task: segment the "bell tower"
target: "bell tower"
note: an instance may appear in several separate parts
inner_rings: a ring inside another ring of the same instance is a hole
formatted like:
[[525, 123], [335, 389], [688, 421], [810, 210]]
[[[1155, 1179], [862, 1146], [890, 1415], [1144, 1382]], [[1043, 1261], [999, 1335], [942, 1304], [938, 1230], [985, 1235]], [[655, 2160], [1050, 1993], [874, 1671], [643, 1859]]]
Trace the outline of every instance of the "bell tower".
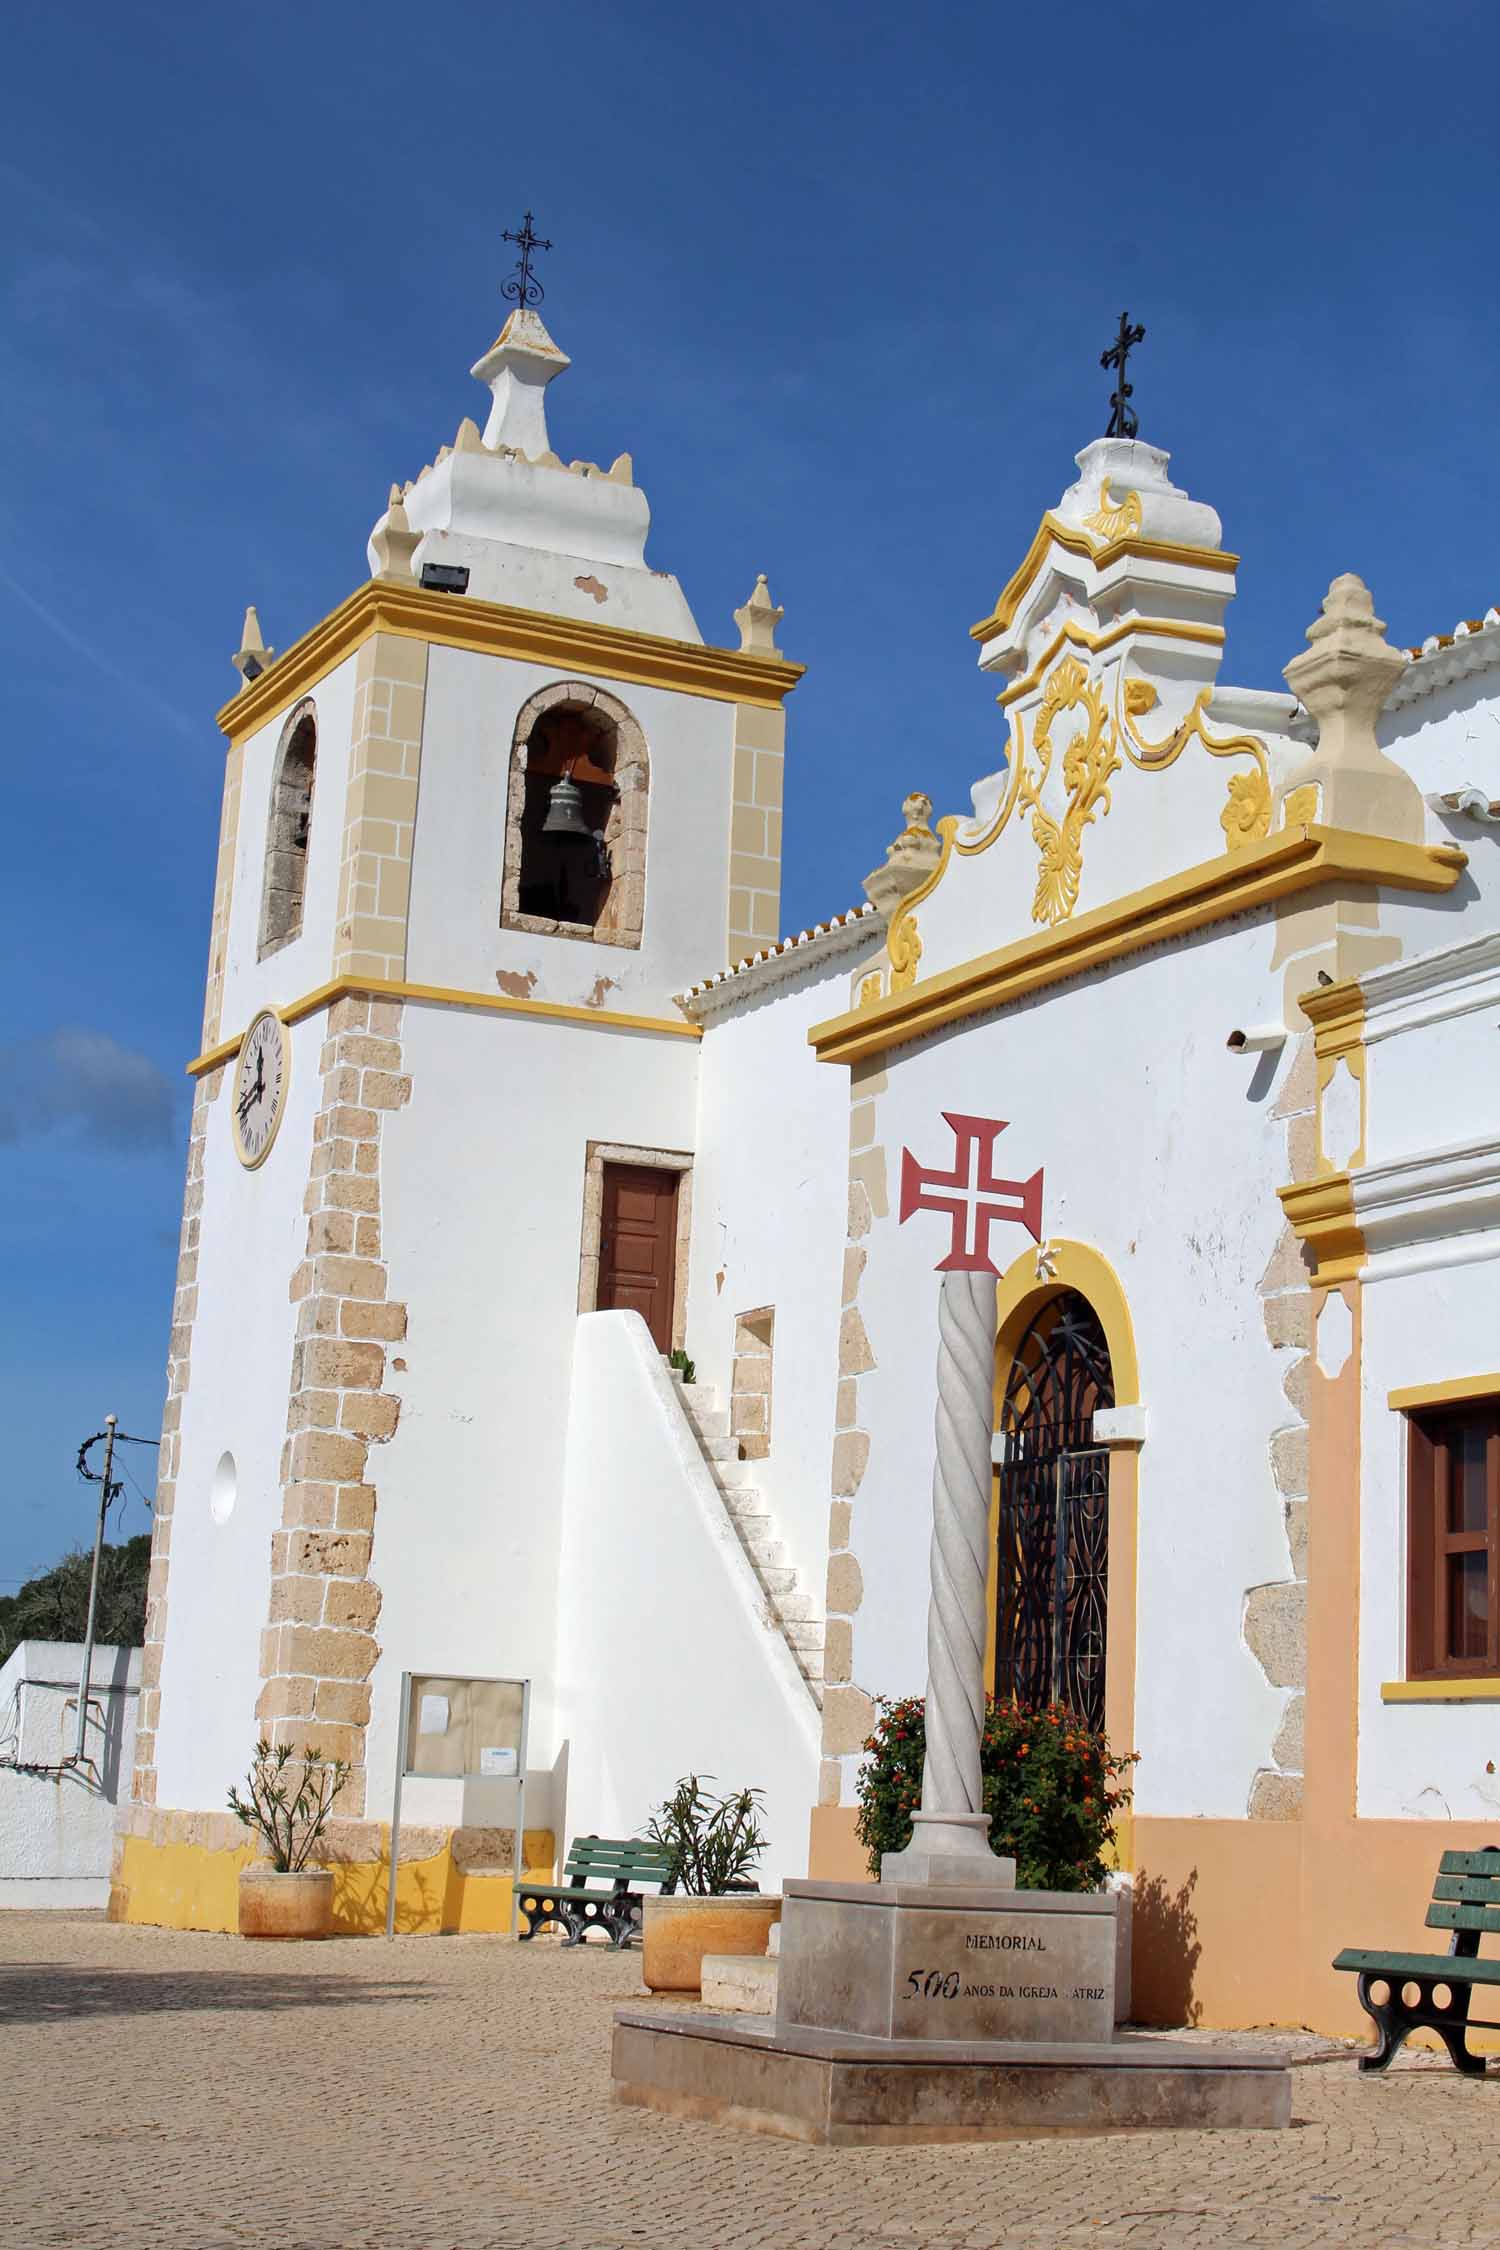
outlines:
[[[368, 579], [278, 654], [250, 613], [237, 657], [240, 691], [218, 716], [228, 744], [206, 1001], [172, 1339], [134, 1802], [122, 1828], [117, 1914], [225, 1927], [226, 1864], [242, 1839], [220, 1810], [260, 1734], [346, 1759], [347, 1852], [379, 1862], [368, 1830], [387, 1800], [400, 1674], [425, 1665], [531, 1679], [537, 1761], [551, 1760], [562, 1451], [573, 1327], [598, 1284], [601, 1179], [611, 1160], [690, 1173], [697, 1129], [697, 1031], [675, 995], [778, 936], [784, 702], [801, 673], [776, 647], [777, 610], [762, 579], [736, 616], [738, 647], [706, 643], [678, 580], [646, 562], [650, 512], [625, 451], [605, 467], [555, 452], [547, 425], [550, 387], [571, 364], [543, 324], [526, 264], [513, 311], [472, 371], [491, 403], [391, 494], [368, 539]], [[456, 1785], [420, 1814], [446, 1834], [484, 1821]], [[681, 1192], [664, 1274], [685, 1260], [691, 1196]]]

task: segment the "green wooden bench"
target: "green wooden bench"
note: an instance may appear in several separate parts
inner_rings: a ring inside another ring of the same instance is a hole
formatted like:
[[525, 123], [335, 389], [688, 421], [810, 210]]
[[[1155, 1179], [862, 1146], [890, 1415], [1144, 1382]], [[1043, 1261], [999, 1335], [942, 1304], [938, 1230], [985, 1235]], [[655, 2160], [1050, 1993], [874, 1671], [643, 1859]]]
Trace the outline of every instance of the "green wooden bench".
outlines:
[[[1359, 2001], [1376, 2024], [1377, 2046], [1360, 2060], [1361, 2071], [1385, 2070], [1412, 2029], [1431, 2028], [1441, 2037], [1456, 2069], [1468, 2075], [1483, 2075], [1486, 2059], [1469, 2051], [1465, 2035], [1468, 2028], [1500, 2029], [1500, 2024], [1469, 2016], [1474, 1988], [1500, 1986], [1500, 1959], [1477, 1957], [1482, 1932], [1500, 1932], [1500, 1845], [1477, 1852], [1443, 1852], [1425, 1926], [1453, 1932], [1447, 1955], [1345, 1949], [1332, 1963], [1335, 1969], [1357, 1973]], [[1415, 2001], [1405, 1996], [1414, 1987]], [[1374, 1997], [1378, 1986], [1385, 1997]]]
[[[625, 1946], [639, 1932], [643, 1910], [642, 1884], [653, 1884], [665, 1893], [673, 1889], [671, 1855], [645, 1838], [605, 1839], [593, 1835], [574, 1838], [560, 1885], [522, 1884], [518, 1903], [529, 1924], [520, 1939], [525, 1942], [549, 1921], [565, 1928], [564, 1945], [581, 1945], [592, 1929], [604, 1930], [615, 1950]], [[601, 1880], [611, 1887], [598, 1888]]]

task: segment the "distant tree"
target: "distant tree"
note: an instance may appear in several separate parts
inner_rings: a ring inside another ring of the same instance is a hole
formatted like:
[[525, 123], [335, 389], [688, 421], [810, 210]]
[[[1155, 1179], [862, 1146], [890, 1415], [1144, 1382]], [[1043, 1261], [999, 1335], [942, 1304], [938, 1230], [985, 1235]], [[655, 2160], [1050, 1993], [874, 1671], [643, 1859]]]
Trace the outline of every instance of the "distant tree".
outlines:
[[[92, 1549], [78, 1548], [46, 1572], [22, 1585], [15, 1595], [0, 1597], [0, 1664], [22, 1640], [82, 1641], [86, 1629]], [[116, 1546], [105, 1545], [101, 1553], [96, 1639], [99, 1644], [136, 1646], [143, 1643], [151, 1535], [144, 1532]]]

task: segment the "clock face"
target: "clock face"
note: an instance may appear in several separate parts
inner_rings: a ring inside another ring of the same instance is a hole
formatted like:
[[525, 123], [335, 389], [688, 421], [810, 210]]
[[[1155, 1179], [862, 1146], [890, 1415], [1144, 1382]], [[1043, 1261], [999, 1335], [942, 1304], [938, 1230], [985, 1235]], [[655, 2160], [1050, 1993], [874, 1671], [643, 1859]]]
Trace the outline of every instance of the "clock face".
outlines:
[[283, 1115], [289, 1072], [289, 1046], [286, 1029], [274, 1013], [266, 1011], [253, 1021], [241, 1047], [234, 1083], [234, 1132], [238, 1156], [247, 1169], [260, 1165], [268, 1155]]

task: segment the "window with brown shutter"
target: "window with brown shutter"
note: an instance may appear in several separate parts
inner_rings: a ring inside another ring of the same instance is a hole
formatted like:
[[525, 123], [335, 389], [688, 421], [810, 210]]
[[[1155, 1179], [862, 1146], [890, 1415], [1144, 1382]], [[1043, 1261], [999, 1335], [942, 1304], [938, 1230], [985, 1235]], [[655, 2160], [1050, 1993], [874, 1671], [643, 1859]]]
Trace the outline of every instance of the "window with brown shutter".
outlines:
[[1500, 1399], [1408, 1414], [1408, 1677], [1414, 1680], [1500, 1675]]

